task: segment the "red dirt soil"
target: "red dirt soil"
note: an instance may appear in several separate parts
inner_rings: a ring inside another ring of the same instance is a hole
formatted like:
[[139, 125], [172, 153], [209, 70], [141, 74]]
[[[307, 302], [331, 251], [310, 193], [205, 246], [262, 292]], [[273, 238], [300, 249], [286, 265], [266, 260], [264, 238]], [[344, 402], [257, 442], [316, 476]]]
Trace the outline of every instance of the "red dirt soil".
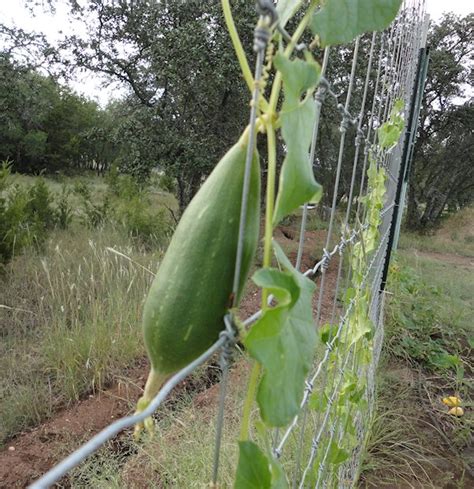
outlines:
[[87, 398], [60, 412], [52, 419], [25, 433], [19, 435], [7, 443], [7, 448], [0, 453], [0, 488], [20, 488], [25, 487], [40, 476], [65, 456], [67, 452], [75, 448], [119, 417], [129, 413], [131, 405], [138, 397], [145, 381], [145, 365], [143, 364], [129, 372], [126, 380], [115, 385], [109, 389]]
[[[43, 474], [79, 446], [119, 417], [130, 414], [144, 386], [148, 369], [147, 362], [143, 361], [140, 365], [128, 371], [116, 385], [93, 396], [88, 397], [61, 411], [54, 417], [29, 431], [20, 434], [8, 442], [5, 449], [0, 452], [0, 488], [23, 488]], [[321, 257], [320, 253], [314, 256], [315, 250], [322, 250], [326, 236], [326, 231], [306, 232], [301, 270], [311, 269]], [[321, 324], [329, 319], [332, 311], [338, 263], [336, 256], [325, 276], [325, 292], [323, 296], [321, 315]], [[281, 228], [276, 233], [277, 240], [284, 249], [290, 249], [288, 255], [291, 261], [295, 262], [298, 236], [293, 229]], [[251, 284], [240, 308], [241, 316], [245, 318], [257, 311], [260, 306], [260, 295], [255, 286]], [[214, 403], [218, 390], [216, 385], [197, 395], [195, 402], [197, 408], [204, 403]], [[315, 310], [319, 291], [316, 291], [314, 305]]]

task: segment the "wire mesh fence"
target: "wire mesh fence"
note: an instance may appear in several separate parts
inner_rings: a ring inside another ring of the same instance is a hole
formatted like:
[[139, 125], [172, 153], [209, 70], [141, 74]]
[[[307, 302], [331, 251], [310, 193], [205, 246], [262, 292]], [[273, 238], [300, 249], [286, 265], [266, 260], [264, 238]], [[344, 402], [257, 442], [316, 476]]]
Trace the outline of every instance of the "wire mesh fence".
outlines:
[[[321, 81], [315, 94], [316, 112], [310, 155], [316, 176], [322, 164], [329, 165], [334, 177], [334, 187], [325, 190], [329, 193], [327, 201], [331, 202], [321, 259], [302, 274], [315, 280], [318, 287], [316, 306], [314, 311], [315, 329], [327, 331], [315, 354], [313, 369], [308, 377], [299, 412], [286, 429], [275, 429], [272, 450], [274, 456], [285, 468], [290, 487], [354, 487], [358, 478], [364, 446], [374, 409], [375, 389], [375, 374], [383, 342], [383, 310], [384, 296], [382, 280], [392, 239], [394, 212], [399, 203], [396, 198], [400, 180], [403, 149], [407, 135], [403, 135], [396, 144], [387, 149], [380, 149], [379, 128], [389, 121], [401, 100], [405, 121], [410, 114], [416, 82], [419, 53], [425, 42], [427, 25], [423, 0], [408, 0], [403, 5], [397, 18], [386, 31], [357, 38], [350, 48], [352, 53], [351, 71], [344, 78], [347, 82], [342, 100], [330, 78], [332, 53], [329, 47], [324, 50]], [[221, 362], [225, 383], [228, 376], [230, 354], [236, 342], [230, 318], [225, 318], [226, 327], [215, 344], [191, 364], [170, 379], [146, 410], [138, 415], [123, 418], [110, 425], [31, 486], [35, 488], [49, 487], [122, 430], [150, 416], [177, 385], [188, 375], [217, 352], [221, 352]], [[332, 162], [322, 162], [318, 155], [321, 122], [328, 104], [338, 113], [340, 125], [337, 156]], [[376, 209], [376, 244], [367, 256], [364, 250], [374, 224], [368, 200], [372, 199], [373, 183], [367, 175], [371, 167], [382, 169], [386, 177], [384, 181], [383, 204]], [[351, 344], [348, 340], [349, 331], [360, 318], [360, 304], [364, 304], [364, 317], [373, 327], [362, 344]], [[301, 213], [301, 222], [295, 266], [299, 270], [302, 266], [307, 222], [318, 209], [305, 205]], [[222, 425], [225, 421], [225, 388], [223, 388], [218, 416], [214, 466], [211, 470], [213, 482], [217, 484]], [[263, 49], [258, 50], [256, 80], [262, 75]], [[255, 90], [250, 125], [254, 124], [258, 95], [258, 84]], [[348, 165], [349, 182], [341, 196], [342, 176], [348, 172], [344, 165]], [[357, 84], [356, 73], [361, 62], [366, 73]], [[259, 318], [258, 311], [243, 322], [248, 327]], [[350, 379], [364, 379], [363, 389], [353, 387], [360, 384]], [[249, 156], [253, 154], [253, 141], [249, 146]], [[354, 260], [354, 256], [363, 256], [363, 260]], [[366, 48], [361, 55], [362, 42]], [[359, 302], [362, 295], [367, 302]]]

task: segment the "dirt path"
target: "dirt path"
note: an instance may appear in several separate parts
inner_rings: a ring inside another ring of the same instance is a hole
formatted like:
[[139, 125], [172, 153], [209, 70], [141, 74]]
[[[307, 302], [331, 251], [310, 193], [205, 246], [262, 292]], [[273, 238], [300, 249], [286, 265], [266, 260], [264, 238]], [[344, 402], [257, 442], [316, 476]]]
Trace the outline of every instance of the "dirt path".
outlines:
[[[138, 365], [126, 373], [116, 385], [93, 396], [88, 397], [61, 411], [53, 418], [27, 432], [21, 434], [11, 440], [0, 454], [0, 488], [24, 488], [94, 435], [118, 418], [131, 414], [138, 398], [142, 392], [148, 372], [148, 361], [144, 358]], [[199, 379], [188, 378], [178, 385], [166, 402], [172, 409], [174, 404], [179, 403], [180, 397], [185, 394], [199, 395], [208, 391], [213, 392], [211, 386], [218, 382], [218, 370], [215, 363], [209, 363], [207, 370]]]
[[[94, 396], [90, 396], [61, 411], [53, 418], [32, 429], [17, 436], [8, 442], [5, 449], [0, 452], [0, 488], [24, 488], [48, 470], [73, 450], [118, 418], [131, 413], [136, 402], [144, 386], [149, 363], [144, 359], [140, 364], [127, 372], [116, 385]], [[179, 397], [179, 391], [185, 390], [197, 396], [195, 401], [196, 409], [216, 402], [217, 385], [209, 388], [218, 378], [211, 378], [216, 372], [215, 367], [213, 372], [206, 375], [208, 385], [193, 385], [188, 381], [184, 381], [175, 391], [174, 398]], [[314, 250], [321, 249], [325, 238], [325, 232], [308, 232], [305, 238], [302, 271], [310, 268], [321, 258]], [[325, 291], [323, 298], [321, 324], [328, 320], [332, 311], [338, 262], [334, 259], [327, 273]], [[260, 295], [255, 287], [250, 286], [242, 303], [241, 314], [246, 317], [259, 309]], [[287, 230], [276, 235], [279, 242], [287, 251], [290, 259], [294, 263], [296, 256], [297, 240], [294, 231]], [[317, 292], [313, 303], [316, 309]]]
[[452, 253], [430, 252], [426, 251], [413, 250], [414, 256], [431, 259], [437, 260], [451, 265], [460, 266], [469, 269], [474, 269], [474, 257], [469, 257], [456, 254]]
[[137, 397], [145, 381], [145, 361], [143, 363], [127, 373], [123, 380], [111, 388], [80, 401], [69, 408], [62, 410], [52, 419], [27, 432], [19, 435], [9, 442], [6, 449], [0, 453], [0, 488], [21, 488], [26, 486], [45, 472], [67, 454], [71, 450], [109, 424], [115, 419], [130, 412], [132, 404]]

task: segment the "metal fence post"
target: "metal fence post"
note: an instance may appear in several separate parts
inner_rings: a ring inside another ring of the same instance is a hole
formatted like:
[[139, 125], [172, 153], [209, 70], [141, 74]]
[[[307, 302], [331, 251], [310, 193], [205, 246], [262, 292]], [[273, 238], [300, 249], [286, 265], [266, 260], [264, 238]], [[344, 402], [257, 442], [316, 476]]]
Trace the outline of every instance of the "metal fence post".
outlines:
[[384, 266], [380, 288], [381, 293], [385, 289], [392, 252], [397, 247], [403, 208], [403, 202], [402, 197], [406, 191], [408, 171], [413, 153], [413, 148], [425, 82], [428, 64], [428, 49], [425, 47], [421, 47], [419, 53], [416, 76], [410, 103], [410, 111], [406, 128], [402, 155], [392, 217]]

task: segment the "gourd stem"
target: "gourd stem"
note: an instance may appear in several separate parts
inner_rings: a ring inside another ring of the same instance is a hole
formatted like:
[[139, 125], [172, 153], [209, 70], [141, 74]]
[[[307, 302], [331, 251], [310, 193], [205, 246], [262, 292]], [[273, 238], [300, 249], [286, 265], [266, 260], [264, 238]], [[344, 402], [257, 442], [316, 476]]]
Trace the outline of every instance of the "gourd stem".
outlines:
[[[315, 1], [311, 4], [297, 28], [294, 33], [284, 52], [284, 57], [289, 58], [293, 52], [298, 42], [312, 18], [314, 11], [320, 2]], [[281, 73], [277, 71], [272, 87], [272, 89], [269, 101], [269, 111], [275, 112], [277, 105], [281, 88], [282, 80]]]
[[249, 382], [247, 393], [244, 404], [241, 427], [240, 435], [239, 440], [244, 441], [248, 440], [252, 407], [256, 394], [257, 387], [261, 369], [259, 362], [254, 362]]
[[[263, 269], [271, 266], [273, 227], [273, 219], [275, 196], [276, 170], [276, 146], [275, 129], [273, 124], [271, 121], [266, 125], [268, 152], [268, 160], [266, 194], [265, 234], [264, 239]], [[262, 295], [262, 310], [265, 310], [268, 306], [268, 290], [264, 288]]]
[[[254, 79], [237, 30], [234, 21], [229, 0], [221, 0], [223, 12], [228, 31], [241, 68], [244, 79], [252, 94], [254, 90]], [[268, 106], [267, 102], [261, 95], [259, 98], [259, 104], [264, 111]]]
[[170, 374], [163, 374], [157, 371], [152, 368], [149, 373], [142, 398], [143, 399], [149, 402], [154, 398], [169, 375]]
[[[142, 397], [138, 401], [135, 413], [136, 414], [143, 412], [158, 393], [166, 380], [169, 376], [169, 374], [164, 374], [157, 371], [152, 368], [149, 373]], [[153, 431], [153, 422], [151, 417], [150, 417], [135, 426], [134, 436], [137, 441], [144, 427], [148, 430]]]
[[[266, 205], [265, 228], [264, 251], [263, 267], [267, 269], [271, 264], [272, 241], [273, 227], [273, 215], [275, 195], [276, 169], [276, 148], [275, 129], [272, 122], [268, 122], [266, 126], [268, 150], [268, 163], [267, 184]], [[244, 441], [248, 439], [252, 406], [255, 398], [261, 367], [258, 362], [254, 362], [244, 405], [240, 436], [240, 440]], [[264, 289], [262, 293], [262, 309], [267, 309], [268, 290]]]

